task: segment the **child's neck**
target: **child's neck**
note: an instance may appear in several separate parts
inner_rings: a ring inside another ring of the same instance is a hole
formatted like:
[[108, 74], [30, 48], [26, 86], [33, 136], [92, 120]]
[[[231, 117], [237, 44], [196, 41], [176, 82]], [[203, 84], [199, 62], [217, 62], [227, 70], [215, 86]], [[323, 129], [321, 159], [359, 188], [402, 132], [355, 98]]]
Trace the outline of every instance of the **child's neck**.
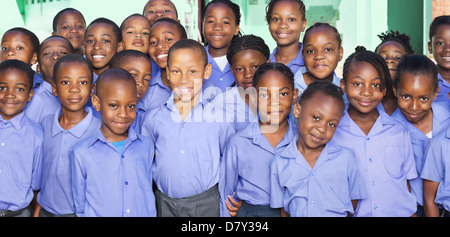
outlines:
[[106, 67], [100, 68], [94, 68], [94, 73], [98, 76], [100, 76], [101, 73], [110, 68], [110, 66], [108, 65], [104, 66]]
[[161, 68], [161, 78], [163, 82], [163, 84], [170, 88], [169, 80], [168, 80], [167, 76], [167, 72], [166, 68]]
[[58, 119], [58, 121], [60, 125], [64, 130], [68, 130], [75, 126], [83, 120], [88, 114], [84, 108], [78, 111], [69, 111], [63, 108], [62, 107], [62, 112]]
[[450, 83], [450, 70], [448, 69], [446, 69], [438, 65], [438, 71], [440, 75], [441, 75], [443, 79], [449, 83]]
[[259, 120], [259, 125], [262, 133], [266, 138], [274, 149], [278, 144], [285, 136], [289, 128], [289, 125], [287, 120], [285, 120], [280, 123], [276, 125], [272, 125], [272, 124], [260, 121]]
[[100, 128], [100, 130], [106, 139], [107, 140], [112, 143], [116, 142], [120, 142], [126, 140], [128, 137], [128, 130], [126, 130], [126, 132], [122, 134], [114, 134], [110, 131], [104, 128], [104, 124], [102, 124]]
[[174, 104], [180, 114], [182, 120], [184, 121], [186, 118], [190, 113], [195, 106], [195, 105], [198, 100], [200, 95], [196, 95], [191, 101], [186, 102], [179, 99], [174, 99]]
[[291, 45], [283, 46], [277, 45], [277, 50], [274, 56], [275, 56], [276, 63], [277, 62], [282, 63], [286, 65], [294, 59], [296, 58], [301, 49], [299, 43], [295, 43]]
[[361, 112], [357, 110], [350, 104], [348, 109], [348, 113], [350, 117], [367, 136], [375, 123], [379, 116], [377, 109], [375, 109], [367, 113], [361, 113]]
[[386, 94], [383, 98], [382, 100], [382, 104], [385, 110], [385, 111], [388, 115], [392, 115], [398, 107], [397, 99], [392, 89], [392, 88], [388, 89], [387, 88]]
[[314, 168], [314, 166], [324, 148], [325, 148], [325, 145], [318, 147], [314, 149], [307, 147], [299, 133], [297, 144], [297, 148], [304, 158], [307, 161], [311, 168]]
[[431, 132], [433, 128], [433, 113], [431, 109], [430, 112], [421, 120], [415, 123], [412, 123], [415, 127], [421, 131], [422, 133], [427, 134]]
[[54, 84], [53, 79], [53, 78], [46, 77], [42, 76], [42, 78], [43, 80], [51, 85], [53, 85]]
[[212, 58], [216, 58], [221, 57], [226, 55], [228, 50], [228, 47], [219, 49], [215, 48], [214, 48], [210, 46], [208, 49], [208, 51]]
[[325, 78], [321, 79], [316, 77], [310, 73], [308, 72], [307, 72], [303, 74], [304, 80], [307, 86], [308, 84], [308, 86], [312, 83], [316, 81], [327, 81], [332, 83], [333, 82], [334, 74], [335, 73], [333, 73], [329, 75]]

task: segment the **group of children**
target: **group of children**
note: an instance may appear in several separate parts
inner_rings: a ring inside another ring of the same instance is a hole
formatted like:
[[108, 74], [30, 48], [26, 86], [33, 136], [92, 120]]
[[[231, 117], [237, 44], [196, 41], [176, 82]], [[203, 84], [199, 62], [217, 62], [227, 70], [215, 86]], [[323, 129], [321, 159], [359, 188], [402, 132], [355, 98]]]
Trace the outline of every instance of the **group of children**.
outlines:
[[317, 23], [306, 29], [305, 6], [301, 0], [271, 0], [266, 9], [266, 18], [270, 32], [277, 45], [272, 53], [261, 37], [241, 34], [239, 6], [229, 0], [211, 0], [202, 11], [204, 44], [188, 38], [185, 29], [180, 23], [175, 5], [169, 0], [149, 0], [142, 13], [129, 16], [119, 26], [109, 19], [99, 18], [87, 25], [82, 14], [74, 8], [64, 9], [54, 17], [53, 35], [40, 42], [32, 32], [23, 28], [12, 28], [3, 35], [1, 43], [0, 88], [0, 216], [83, 217], [127, 216], [132, 217], [348, 217], [450, 216], [450, 200], [448, 193], [450, 158], [450, 16], [437, 16], [430, 28], [429, 50], [436, 62], [423, 55], [414, 54], [407, 35], [394, 30], [380, 34], [381, 43], [373, 52], [360, 45], [344, 62], [342, 80], [334, 73], [343, 56], [342, 40], [337, 29], [326, 23]]

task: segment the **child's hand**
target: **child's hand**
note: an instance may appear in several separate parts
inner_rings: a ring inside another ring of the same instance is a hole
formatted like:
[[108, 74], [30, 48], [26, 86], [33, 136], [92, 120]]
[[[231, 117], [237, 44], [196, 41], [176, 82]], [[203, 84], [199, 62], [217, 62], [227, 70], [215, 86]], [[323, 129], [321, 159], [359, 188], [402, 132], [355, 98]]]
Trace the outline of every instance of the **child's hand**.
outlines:
[[[228, 197], [229, 202], [226, 200], [225, 200], [227, 208], [228, 211], [231, 217], [235, 217], [237, 213], [238, 209], [239, 209], [243, 202], [242, 200], [237, 201], [233, 199], [229, 194]], [[233, 194], [234, 196], [234, 193]]]

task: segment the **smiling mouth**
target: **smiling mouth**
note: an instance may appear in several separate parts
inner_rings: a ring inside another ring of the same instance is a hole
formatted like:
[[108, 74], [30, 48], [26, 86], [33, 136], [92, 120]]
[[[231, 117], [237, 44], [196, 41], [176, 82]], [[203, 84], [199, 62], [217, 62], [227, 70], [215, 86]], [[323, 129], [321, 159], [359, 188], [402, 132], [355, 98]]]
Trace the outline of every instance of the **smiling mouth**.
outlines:
[[91, 57], [95, 60], [101, 60], [105, 58], [105, 55], [94, 55]]
[[276, 33], [279, 38], [286, 38], [290, 36], [292, 34], [290, 33]]
[[82, 98], [71, 98], [67, 100], [71, 103], [78, 103], [82, 101]]

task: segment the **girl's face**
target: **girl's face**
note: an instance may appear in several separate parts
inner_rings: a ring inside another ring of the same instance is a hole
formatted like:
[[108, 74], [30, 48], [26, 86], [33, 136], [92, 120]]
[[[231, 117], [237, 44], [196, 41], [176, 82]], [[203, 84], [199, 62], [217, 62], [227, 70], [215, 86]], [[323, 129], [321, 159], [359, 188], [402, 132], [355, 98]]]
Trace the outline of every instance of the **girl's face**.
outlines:
[[256, 71], [259, 67], [261, 65], [268, 61], [266, 57], [260, 51], [252, 49], [248, 49], [246, 50], [242, 50], [238, 52], [232, 57], [231, 61], [231, 70], [233, 74], [235, 79], [236, 85], [244, 89], [244, 90], [253, 85], [253, 77]]
[[124, 28], [122, 31], [122, 42], [120, 47], [123, 47], [124, 50], [136, 50], [141, 52], [145, 54], [148, 54], [149, 47], [150, 25], [149, 21], [145, 18], [141, 17], [132, 17], [127, 20]]
[[297, 101], [298, 89], [294, 89], [288, 79], [279, 71], [272, 70], [264, 73], [258, 81], [257, 86], [256, 84], [258, 111], [262, 124], [266, 125], [275, 126], [287, 121], [289, 115], [291, 110], [291, 106]]
[[227, 50], [230, 44], [233, 37], [238, 35], [239, 31], [239, 25], [236, 24], [236, 20], [235, 15], [231, 8], [224, 4], [219, 3], [209, 6], [205, 13], [203, 25], [203, 32], [205, 39], [208, 43], [211, 48], [218, 50], [222, 49], [225, 53], [222, 56], [226, 54], [226, 50]]
[[438, 90], [434, 90], [433, 82], [433, 78], [428, 75], [416, 75], [409, 73], [402, 73], [399, 80], [398, 87], [394, 89], [394, 93], [396, 94], [399, 108], [407, 120], [414, 124], [420, 121], [430, 114], [431, 110], [431, 105], [438, 93]]
[[439, 27], [436, 32], [429, 44], [428, 49], [429, 47], [429, 52], [432, 53], [437, 63], [439, 68], [447, 70], [450, 70], [450, 24], [446, 24]]
[[404, 48], [400, 43], [393, 41], [389, 41], [387, 42], [386, 42], [380, 46], [377, 53], [384, 59], [389, 69], [390, 74], [392, 79], [394, 78], [396, 71], [398, 65], [401, 59], [401, 58], [406, 52]]
[[343, 48], [339, 46], [339, 43], [334, 33], [330, 29], [321, 27], [323, 28], [318, 28], [309, 32], [304, 42], [305, 42], [303, 50], [303, 56], [305, 63], [306, 68], [310, 74], [319, 79], [325, 79], [330, 76], [333, 76], [335, 70], [338, 64], [342, 59], [343, 55]]
[[305, 30], [307, 22], [302, 13], [300, 9], [299, 3], [291, 1], [279, 1], [274, 5], [269, 24], [269, 30], [272, 36], [277, 43], [278, 46], [288, 46], [294, 44], [298, 44], [299, 42], [301, 32]]
[[382, 100], [387, 90], [380, 90], [383, 78], [380, 77], [375, 67], [373, 67], [370, 63], [366, 62], [357, 62], [352, 64], [348, 70], [346, 81], [341, 80], [341, 88], [347, 95], [348, 100], [351, 106], [360, 113], [365, 114], [369, 113], [376, 109], [378, 105]]
[[84, 40], [86, 24], [85, 23], [85, 19], [79, 14], [75, 12], [71, 11], [62, 15], [57, 23], [57, 27], [56, 32], [54, 32], [55, 35], [59, 35], [69, 40], [73, 46], [75, 50], [81, 49]]
[[167, 22], [158, 22], [152, 26], [151, 31], [150, 39], [149, 54], [152, 60], [161, 68], [167, 68], [167, 60], [168, 52], [171, 46], [175, 43], [181, 39], [181, 35], [178, 29], [174, 24]]

